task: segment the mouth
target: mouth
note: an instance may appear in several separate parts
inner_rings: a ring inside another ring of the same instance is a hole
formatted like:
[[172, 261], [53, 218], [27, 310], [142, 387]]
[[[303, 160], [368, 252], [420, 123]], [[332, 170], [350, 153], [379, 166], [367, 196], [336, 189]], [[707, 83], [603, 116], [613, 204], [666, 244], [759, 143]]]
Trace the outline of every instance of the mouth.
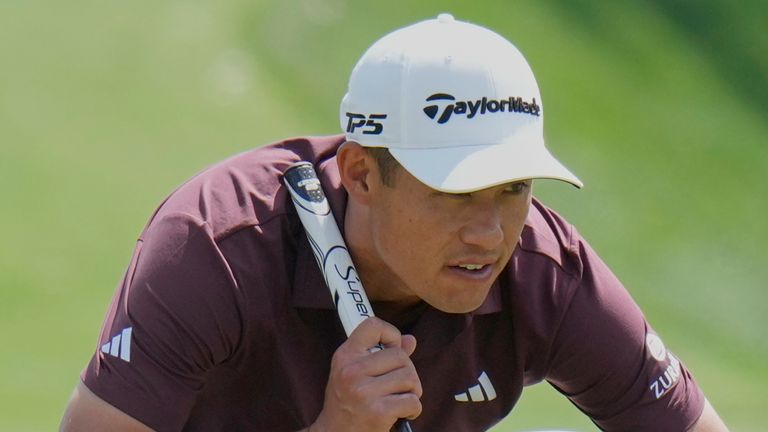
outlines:
[[448, 270], [454, 275], [463, 278], [475, 281], [484, 281], [490, 278], [493, 272], [493, 265], [489, 263], [462, 263], [460, 264], [447, 266]]
[[463, 269], [472, 271], [481, 270], [486, 265], [482, 264], [462, 264], [458, 266], [456, 266]]

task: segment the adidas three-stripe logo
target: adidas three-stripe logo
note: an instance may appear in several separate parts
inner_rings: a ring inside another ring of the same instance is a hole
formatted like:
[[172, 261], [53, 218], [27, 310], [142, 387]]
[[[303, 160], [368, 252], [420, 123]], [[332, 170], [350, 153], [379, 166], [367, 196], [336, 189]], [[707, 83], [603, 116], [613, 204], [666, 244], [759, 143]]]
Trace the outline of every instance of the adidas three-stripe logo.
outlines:
[[101, 346], [101, 351], [112, 356], [117, 357], [127, 362], [130, 362], [130, 351], [131, 345], [132, 327], [129, 327], [122, 330], [121, 333], [115, 336], [108, 342]]
[[486, 373], [484, 370], [478, 378], [479, 384], [472, 386], [465, 392], [461, 392], [454, 395], [455, 400], [461, 402], [481, 402], [494, 400], [497, 396], [494, 388]]

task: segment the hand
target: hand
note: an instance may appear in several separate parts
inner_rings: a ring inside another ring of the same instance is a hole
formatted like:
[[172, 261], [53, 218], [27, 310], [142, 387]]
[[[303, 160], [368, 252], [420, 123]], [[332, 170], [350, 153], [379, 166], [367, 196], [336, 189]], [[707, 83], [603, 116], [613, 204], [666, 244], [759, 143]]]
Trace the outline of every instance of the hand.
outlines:
[[[353, 431], [388, 432], [394, 423], [400, 418], [415, 419], [421, 412], [422, 386], [410, 357], [416, 346], [416, 339], [410, 335], [401, 335], [397, 328], [373, 316], [361, 323], [334, 354], [328, 383], [326, 388], [324, 406], [315, 423], [310, 428], [312, 432], [334, 432]], [[385, 349], [375, 352], [369, 350], [379, 344]]]

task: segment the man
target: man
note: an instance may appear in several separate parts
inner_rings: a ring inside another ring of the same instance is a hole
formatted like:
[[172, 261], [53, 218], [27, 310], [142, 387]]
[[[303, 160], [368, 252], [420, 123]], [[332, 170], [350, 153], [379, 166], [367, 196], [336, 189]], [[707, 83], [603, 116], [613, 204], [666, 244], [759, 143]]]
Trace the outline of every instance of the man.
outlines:
[[[532, 178], [559, 179], [580, 187], [582, 183], [546, 150], [543, 140], [543, 105], [533, 73], [518, 50], [495, 32], [444, 15], [393, 32], [372, 45], [354, 68], [339, 116], [345, 136], [292, 139], [241, 154], [204, 171], [174, 192], [156, 211], [139, 239], [129, 267], [111, 305], [96, 352], [75, 391], [62, 421], [62, 430], [140, 430], [388, 431], [399, 417], [410, 419], [414, 431], [484, 431], [507, 415], [520, 397], [523, 387], [546, 379], [603, 429], [622, 431], [727, 431], [683, 364], [666, 348], [622, 286], [570, 224], [531, 196]], [[280, 175], [299, 159], [314, 163], [378, 318], [367, 319], [346, 339]], [[373, 354], [368, 349], [380, 343], [386, 348]]]

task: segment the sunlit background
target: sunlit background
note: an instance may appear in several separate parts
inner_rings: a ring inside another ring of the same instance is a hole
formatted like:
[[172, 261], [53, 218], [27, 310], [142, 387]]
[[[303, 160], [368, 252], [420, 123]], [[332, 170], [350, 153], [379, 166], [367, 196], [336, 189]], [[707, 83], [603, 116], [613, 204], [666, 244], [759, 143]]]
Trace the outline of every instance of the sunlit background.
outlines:
[[[546, 112], [547, 145], [587, 184], [581, 191], [559, 183], [537, 181], [536, 194], [576, 225], [630, 290], [664, 340], [693, 372], [711, 401], [734, 431], [762, 431], [768, 423], [768, 266], [765, 262], [768, 239], [768, 35], [768, 6], [761, 0], [639, 1], [399, 1], [377, 2], [330, 0], [274, 1], [7, 1], [0, 2], [0, 281], [0, 431], [53, 431], [79, 374], [95, 348], [100, 324], [138, 235], [152, 210], [170, 191], [197, 171], [234, 153], [288, 136], [338, 133], [338, 107], [350, 69], [364, 49], [380, 36], [398, 27], [445, 12], [490, 27], [513, 41], [527, 57], [539, 80]], [[573, 406], [545, 383], [526, 390], [521, 402], [494, 432], [562, 428], [589, 432], [597, 429]]]

